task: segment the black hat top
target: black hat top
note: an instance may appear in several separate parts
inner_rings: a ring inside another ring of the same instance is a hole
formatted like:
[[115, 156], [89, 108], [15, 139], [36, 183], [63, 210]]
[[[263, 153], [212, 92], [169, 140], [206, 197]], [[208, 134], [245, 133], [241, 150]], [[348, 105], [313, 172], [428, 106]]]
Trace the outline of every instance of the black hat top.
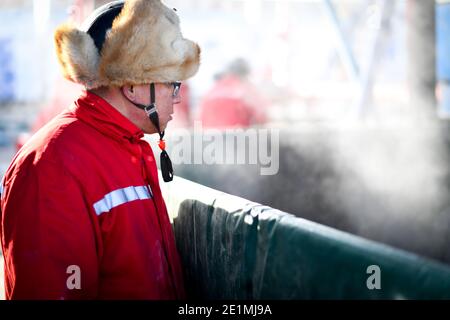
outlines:
[[88, 33], [94, 41], [95, 45], [100, 53], [104, 43], [107, 31], [111, 28], [114, 20], [120, 13], [124, 5], [125, 1], [119, 0], [108, 3], [100, 7], [93, 12], [87, 20], [83, 23], [82, 30]]

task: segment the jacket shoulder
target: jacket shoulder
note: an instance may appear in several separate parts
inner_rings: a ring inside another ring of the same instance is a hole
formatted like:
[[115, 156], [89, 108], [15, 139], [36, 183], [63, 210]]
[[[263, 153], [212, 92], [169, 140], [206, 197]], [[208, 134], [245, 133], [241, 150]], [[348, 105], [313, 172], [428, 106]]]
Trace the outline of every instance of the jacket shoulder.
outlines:
[[72, 112], [66, 111], [57, 116], [35, 133], [24, 145], [17, 153], [13, 159], [5, 175], [5, 179], [16, 174], [18, 170], [33, 170], [38, 167], [41, 161], [47, 162], [62, 166], [66, 166], [68, 162], [73, 161], [80, 149], [86, 148], [86, 134], [91, 137], [96, 135], [96, 131], [88, 125], [77, 119]]

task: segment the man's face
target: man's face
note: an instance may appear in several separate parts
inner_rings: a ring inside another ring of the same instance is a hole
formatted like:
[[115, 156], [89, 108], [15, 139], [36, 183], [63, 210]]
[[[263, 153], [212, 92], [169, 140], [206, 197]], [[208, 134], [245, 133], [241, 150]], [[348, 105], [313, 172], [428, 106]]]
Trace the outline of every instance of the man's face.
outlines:
[[[161, 131], [164, 131], [169, 121], [172, 120], [172, 115], [174, 111], [173, 105], [181, 102], [180, 95], [173, 97], [173, 85], [169, 83], [155, 83], [155, 92], [156, 106], [159, 118], [159, 122]], [[137, 102], [146, 105], [150, 105], [150, 84], [140, 85], [134, 87]], [[157, 129], [153, 125], [144, 111], [136, 108], [136, 111], [141, 113], [136, 115], [139, 119], [140, 128], [146, 133], [156, 133]]]

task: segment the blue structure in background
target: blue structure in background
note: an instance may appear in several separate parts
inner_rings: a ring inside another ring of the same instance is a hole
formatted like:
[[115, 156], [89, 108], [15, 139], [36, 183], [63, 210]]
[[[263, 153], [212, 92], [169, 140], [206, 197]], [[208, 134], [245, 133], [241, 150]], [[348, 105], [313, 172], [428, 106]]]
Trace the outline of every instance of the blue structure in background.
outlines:
[[14, 82], [13, 61], [13, 56], [11, 48], [12, 43], [11, 39], [5, 38], [0, 38], [0, 104], [10, 102], [14, 100]]
[[439, 80], [443, 80], [450, 81], [450, 2], [443, 4], [438, 4], [436, 12], [436, 22], [437, 52], [437, 76]]
[[439, 111], [442, 116], [446, 117], [450, 117], [450, 0], [449, 2], [441, 3], [436, 5], [436, 44], [437, 60], [437, 79], [440, 87], [441, 95], [441, 99], [439, 102]]

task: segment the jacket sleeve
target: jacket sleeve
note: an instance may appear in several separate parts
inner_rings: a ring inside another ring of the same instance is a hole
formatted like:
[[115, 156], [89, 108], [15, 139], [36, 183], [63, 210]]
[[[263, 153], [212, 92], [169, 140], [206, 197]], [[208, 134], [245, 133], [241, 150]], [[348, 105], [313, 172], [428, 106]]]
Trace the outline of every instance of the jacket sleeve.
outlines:
[[80, 186], [76, 180], [59, 164], [47, 161], [40, 161], [36, 164], [29, 160], [30, 164], [22, 163], [22, 168], [5, 183], [1, 206], [1, 226], [2, 246], [5, 262], [5, 293], [7, 299], [90, 299], [96, 297], [98, 282], [98, 262], [93, 221]]

